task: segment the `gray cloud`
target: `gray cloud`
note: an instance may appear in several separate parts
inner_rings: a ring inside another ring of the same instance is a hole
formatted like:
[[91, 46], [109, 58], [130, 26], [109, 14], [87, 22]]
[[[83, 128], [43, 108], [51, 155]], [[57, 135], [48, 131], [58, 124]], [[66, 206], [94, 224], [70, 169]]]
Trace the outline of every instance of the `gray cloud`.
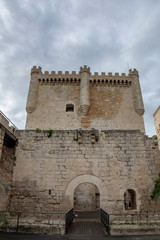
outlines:
[[30, 70], [33, 65], [42, 66], [43, 70], [61, 70], [78, 71], [80, 66], [86, 64], [90, 66], [92, 72], [96, 71], [101, 72], [128, 72], [128, 67], [139, 69], [143, 97], [146, 112], [144, 116], [147, 134], [151, 135], [155, 134], [152, 115], [160, 103], [159, 95], [160, 91], [159, 76], [160, 63], [159, 62], [160, 48], [159, 44], [160, 40], [160, 1], [158, 0], [98, 0], [33, 0], [0, 0], [0, 79], [0, 109], [20, 128], [24, 128], [26, 115], [25, 108], [30, 75]]

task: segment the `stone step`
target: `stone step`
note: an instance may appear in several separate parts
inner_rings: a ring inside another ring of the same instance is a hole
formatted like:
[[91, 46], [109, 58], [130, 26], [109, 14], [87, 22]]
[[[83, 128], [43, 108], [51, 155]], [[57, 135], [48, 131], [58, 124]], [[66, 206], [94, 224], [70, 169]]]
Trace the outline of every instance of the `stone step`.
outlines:
[[75, 218], [82, 219], [98, 219], [100, 217], [100, 213], [99, 210], [97, 211], [74, 211]]
[[100, 218], [94, 219], [90, 219], [78, 218], [74, 218], [73, 222], [100, 222]]
[[69, 230], [70, 231], [66, 234], [68, 235], [85, 236], [89, 236], [94, 235], [92, 236], [98, 235], [96, 236], [102, 235], [106, 235], [106, 233], [103, 227], [102, 227], [101, 223], [97, 222], [74, 222]]

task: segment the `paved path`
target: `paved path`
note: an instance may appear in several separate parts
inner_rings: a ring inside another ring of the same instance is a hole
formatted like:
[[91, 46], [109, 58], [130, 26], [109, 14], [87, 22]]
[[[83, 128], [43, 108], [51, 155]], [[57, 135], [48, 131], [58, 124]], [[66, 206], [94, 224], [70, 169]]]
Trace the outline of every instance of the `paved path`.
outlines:
[[10, 233], [4, 233], [0, 232], [0, 240], [160, 240], [160, 235], [158, 236], [109, 236], [105, 235], [97, 236], [96, 235], [92, 236], [71, 236], [67, 235], [63, 236], [51, 236], [34, 234], [30, 234]]

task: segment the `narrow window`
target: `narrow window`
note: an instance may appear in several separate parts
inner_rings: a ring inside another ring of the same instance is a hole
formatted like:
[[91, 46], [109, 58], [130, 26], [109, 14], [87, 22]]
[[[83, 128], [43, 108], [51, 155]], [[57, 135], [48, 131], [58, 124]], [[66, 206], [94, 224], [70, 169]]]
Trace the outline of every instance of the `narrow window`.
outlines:
[[130, 189], [128, 189], [124, 194], [124, 202], [125, 210], [129, 210], [136, 209], [136, 194], [134, 190]]
[[66, 107], [66, 112], [74, 112], [74, 105], [72, 104], [67, 104]]

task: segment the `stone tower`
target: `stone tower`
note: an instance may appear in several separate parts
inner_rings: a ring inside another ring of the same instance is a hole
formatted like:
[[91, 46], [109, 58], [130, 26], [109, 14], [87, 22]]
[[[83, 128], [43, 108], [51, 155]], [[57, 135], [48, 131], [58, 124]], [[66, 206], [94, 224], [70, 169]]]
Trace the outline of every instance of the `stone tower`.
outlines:
[[90, 129], [94, 128], [100, 130], [106, 129], [107, 130], [139, 130], [144, 133], [144, 126], [143, 117], [144, 109], [139, 80], [138, 70], [129, 70], [127, 77], [123, 72], [122, 75], [109, 73], [106, 75], [103, 71], [100, 75], [96, 72], [92, 75], [88, 66], [80, 67], [80, 70], [77, 74], [74, 70], [71, 74], [67, 71], [63, 74], [60, 70], [56, 74], [53, 70], [50, 74], [47, 70], [43, 74], [40, 67], [34, 66], [31, 70], [31, 78], [26, 109], [27, 113], [26, 129], [34, 129], [38, 128], [43, 130], [52, 129], [67, 130], [83, 128], [84, 129]]
[[153, 115], [154, 119], [155, 127], [158, 139], [159, 150], [160, 148], [160, 106], [159, 106]]
[[[74, 208], [75, 211], [98, 211], [102, 209], [112, 215], [123, 214], [114, 219], [119, 225], [119, 221], [127, 222], [126, 214], [139, 214], [140, 218], [147, 211], [146, 219], [141, 218], [147, 222], [147, 229], [149, 219], [157, 221], [157, 215], [155, 211], [160, 212], [160, 204], [152, 201], [150, 196], [154, 187], [154, 182], [160, 171], [160, 156], [157, 141], [145, 136], [143, 117], [144, 109], [139, 80], [138, 70], [129, 70], [128, 74], [96, 73], [92, 74], [88, 66], [80, 67], [79, 73], [74, 72], [42, 72], [41, 67], [34, 66], [31, 70], [31, 77], [26, 108], [27, 113], [26, 130], [16, 130], [15, 136], [9, 132], [5, 119], [0, 118], [0, 190], [2, 197], [0, 197], [0, 210], [8, 210], [12, 212], [21, 213], [20, 219], [23, 229], [32, 229], [61, 234], [65, 233], [66, 219], [59, 216]], [[157, 133], [159, 137], [159, 107], [154, 115]], [[50, 217], [50, 213], [59, 214]]]

